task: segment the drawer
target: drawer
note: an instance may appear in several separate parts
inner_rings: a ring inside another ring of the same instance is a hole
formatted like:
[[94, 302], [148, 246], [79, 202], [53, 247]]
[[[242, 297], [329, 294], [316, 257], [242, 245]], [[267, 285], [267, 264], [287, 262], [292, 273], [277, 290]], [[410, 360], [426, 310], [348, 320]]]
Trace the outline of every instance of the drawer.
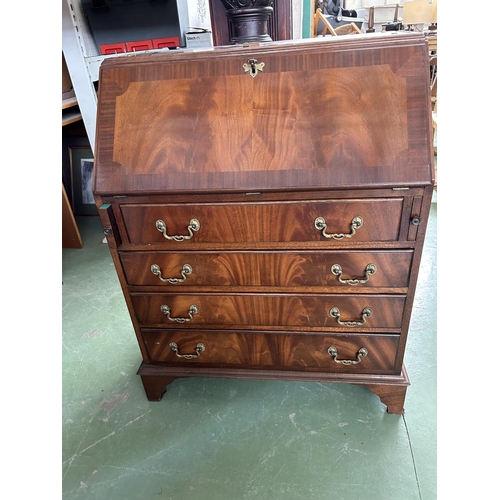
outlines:
[[410, 265], [412, 261], [413, 251], [358, 251], [290, 252], [214, 252], [192, 253], [143, 252], [121, 253], [120, 257], [128, 285], [167, 286], [273, 286], [280, 287], [331, 286], [350, 289], [381, 287], [395, 288], [408, 286]]
[[220, 329], [249, 328], [260, 328], [264, 327], [309, 329], [318, 328], [351, 330], [355, 328], [360, 330], [378, 328], [400, 330], [405, 300], [405, 295], [325, 295], [247, 294], [184, 294], [130, 294], [138, 322], [143, 326], [166, 327], [178, 327], [181, 323], [185, 329], [206, 327]]
[[122, 204], [121, 210], [129, 242], [133, 244], [142, 245], [163, 243], [167, 246], [182, 241], [187, 247], [191, 242], [200, 243], [234, 243], [347, 241], [358, 242], [394, 241], [398, 239], [404, 198], [370, 199], [287, 202], [237, 203], [206, 204], [202, 203], [168, 204]]
[[341, 335], [312, 335], [285, 333], [224, 332], [143, 329], [142, 335], [150, 360], [154, 364], [167, 364], [171, 366], [199, 366], [273, 369], [281, 367], [288, 370], [309, 371], [325, 371], [351, 373], [391, 373], [394, 369], [396, 354], [400, 339], [398, 335], [363, 335], [359, 334]]

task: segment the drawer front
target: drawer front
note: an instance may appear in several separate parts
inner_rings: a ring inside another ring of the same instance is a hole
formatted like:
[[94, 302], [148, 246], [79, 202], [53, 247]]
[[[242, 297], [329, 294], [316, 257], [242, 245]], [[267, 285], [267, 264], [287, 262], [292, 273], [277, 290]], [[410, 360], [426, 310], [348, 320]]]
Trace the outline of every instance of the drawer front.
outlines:
[[220, 329], [278, 327], [288, 328], [293, 327], [304, 329], [322, 328], [350, 330], [354, 328], [361, 330], [374, 328], [400, 329], [406, 296], [400, 295], [304, 295], [300, 296], [269, 294], [130, 294], [138, 322], [142, 325], [158, 327], [178, 327], [181, 323], [185, 329], [205, 327]]
[[190, 366], [274, 368], [282, 367], [289, 370], [308, 371], [326, 371], [352, 373], [391, 373], [394, 369], [395, 360], [399, 342], [399, 335], [363, 335], [359, 334], [343, 335], [309, 335], [288, 333], [215, 332], [195, 330], [160, 330], [142, 329], [142, 336], [151, 361], [158, 364]]
[[277, 253], [255, 252], [240, 253], [236, 252], [172, 253], [137, 252], [120, 254], [128, 285], [167, 286], [265, 286], [288, 287], [317, 286], [336, 286], [348, 289], [382, 287], [398, 288], [408, 286], [410, 268], [413, 251], [362, 251], [358, 252], [342, 251], [324, 251], [326, 252]]
[[[393, 241], [398, 239], [403, 203], [402, 197], [388, 199], [370, 199], [269, 203], [191, 204], [153, 204], [121, 205], [121, 210], [128, 237], [130, 243], [140, 245], [164, 243], [166, 247], [180, 241], [187, 245], [191, 242], [204, 243], [292, 242], [347, 241], [364, 242]], [[317, 222], [320, 217], [324, 222]]]

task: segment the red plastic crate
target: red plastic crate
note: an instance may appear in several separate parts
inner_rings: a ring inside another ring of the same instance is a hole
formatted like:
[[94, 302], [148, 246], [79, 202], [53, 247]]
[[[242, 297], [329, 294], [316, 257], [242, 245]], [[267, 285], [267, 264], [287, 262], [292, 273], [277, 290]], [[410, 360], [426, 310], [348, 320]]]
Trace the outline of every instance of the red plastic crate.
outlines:
[[126, 48], [127, 52], [133, 52], [145, 50], [149, 50], [153, 48], [153, 44], [152, 40], [142, 40], [140, 41], [126, 42]]
[[179, 37], [169, 37], [167, 38], [163, 38], [153, 39], [153, 47], [156, 49], [176, 47], [180, 47], [180, 42]]
[[100, 48], [101, 54], [106, 55], [110, 55], [118, 53], [124, 53], [126, 52], [126, 48], [125, 43], [112, 43], [114, 44], [110, 44], [100, 45]]

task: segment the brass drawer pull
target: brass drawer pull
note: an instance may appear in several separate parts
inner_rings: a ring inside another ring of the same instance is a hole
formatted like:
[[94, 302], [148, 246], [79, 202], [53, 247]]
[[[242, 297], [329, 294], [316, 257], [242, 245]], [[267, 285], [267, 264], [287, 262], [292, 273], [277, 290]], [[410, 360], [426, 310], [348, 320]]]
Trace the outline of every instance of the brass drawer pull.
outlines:
[[363, 224], [363, 220], [361, 216], [357, 216], [352, 219], [350, 227], [351, 229], [351, 234], [341, 233], [326, 234], [327, 227], [326, 220], [322, 217], [317, 217], [314, 222], [315, 228], [322, 232], [322, 235], [328, 238], [332, 238], [338, 240], [345, 238], [351, 238], [356, 232]]
[[178, 346], [175, 342], [171, 342], [169, 345], [170, 349], [174, 352], [177, 357], [185, 359], [194, 359], [199, 357], [201, 353], [201, 352], [205, 351], [205, 347], [203, 343], [198, 343], [195, 349], [196, 354], [179, 354], [178, 350]]
[[189, 234], [188, 236], [180, 236], [176, 235], [174, 236], [170, 236], [166, 233], [167, 229], [166, 224], [163, 220], [156, 220], [156, 226], [157, 230], [161, 232], [165, 238], [169, 240], [182, 241], [193, 238], [193, 231], [199, 231], [201, 225], [197, 219], [192, 219], [187, 227]]
[[340, 325], [351, 327], [354, 327], [362, 325], [366, 323], [366, 319], [372, 315], [372, 309], [368, 307], [364, 308], [361, 315], [361, 321], [341, 321], [340, 317], [341, 315], [340, 310], [334, 306], [330, 311], [330, 316], [334, 317]]
[[188, 318], [182, 317], [171, 317], [170, 314], [170, 307], [167, 305], [161, 305], [161, 312], [166, 315], [169, 320], [175, 322], [179, 323], [183, 323], [188, 322], [192, 320], [194, 315], [198, 314], [198, 310], [197, 306], [193, 304], [193, 305], [190, 306], [188, 313], [189, 317]]
[[362, 284], [366, 283], [369, 279], [370, 275], [374, 275], [377, 270], [376, 266], [373, 264], [368, 264], [365, 269], [364, 278], [342, 279], [342, 267], [338, 264], [333, 264], [331, 268], [331, 272], [338, 277], [338, 281], [343, 284], [354, 285]]
[[363, 347], [358, 350], [357, 355], [357, 360], [349, 360], [345, 359], [341, 360], [337, 359], [337, 354], [338, 354], [337, 350], [334, 346], [330, 346], [327, 350], [328, 354], [332, 356], [333, 361], [340, 364], [347, 365], [352, 365], [357, 364], [361, 362], [361, 358], [368, 355], [368, 350]]
[[180, 283], [186, 280], [187, 276], [188, 275], [192, 274], [192, 268], [189, 264], [185, 264], [181, 270], [181, 274], [182, 278], [163, 278], [161, 272], [160, 266], [154, 263], [151, 267], [151, 272], [155, 275], [163, 282], [167, 282], [170, 284], [175, 284]]

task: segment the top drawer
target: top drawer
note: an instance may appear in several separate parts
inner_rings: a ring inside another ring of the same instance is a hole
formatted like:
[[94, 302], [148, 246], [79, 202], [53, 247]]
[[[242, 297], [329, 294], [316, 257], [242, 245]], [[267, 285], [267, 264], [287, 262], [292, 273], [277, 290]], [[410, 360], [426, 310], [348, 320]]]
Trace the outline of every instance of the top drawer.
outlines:
[[165, 247], [176, 242], [218, 243], [279, 242], [312, 242], [329, 241], [376, 242], [394, 241], [398, 239], [404, 198], [391, 198], [389, 199], [321, 200], [291, 202], [231, 203], [209, 204], [202, 203], [172, 204], [122, 204], [121, 210], [129, 242], [133, 244], [144, 245], [165, 243]]

